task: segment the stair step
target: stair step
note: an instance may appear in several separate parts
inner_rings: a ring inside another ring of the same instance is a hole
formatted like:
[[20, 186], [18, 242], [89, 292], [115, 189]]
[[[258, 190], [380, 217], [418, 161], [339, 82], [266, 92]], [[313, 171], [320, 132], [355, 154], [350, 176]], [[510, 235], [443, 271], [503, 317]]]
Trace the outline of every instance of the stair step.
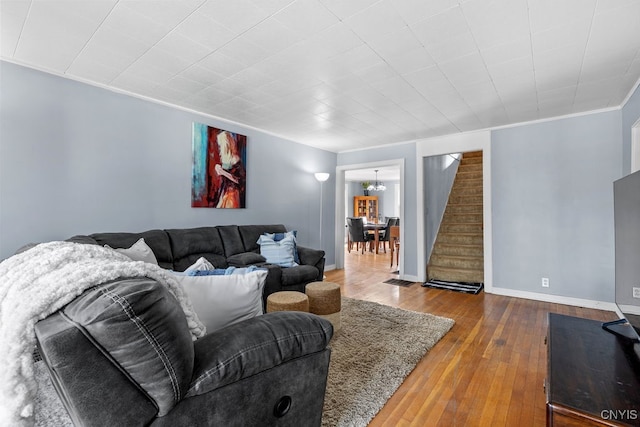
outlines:
[[483, 191], [483, 187], [462, 187], [454, 186], [449, 194], [453, 196], [472, 195], [482, 195]]
[[455, 205], [466, 204], [479, 204], [483, 203], [483, 195], [449, 195], [449, 204]]
[[483, 257], [476, 257], [458, 256], [442, 254], [434, 254], [431, 255], [430, 264], [432, 266], [446, 267], [470, 270], [477, 270], [482, 269], [484, 264]]
[[443, 255], [461, 256], [474, 257], [483, 257], [483, 244], [455, 244], [445, 243], [437, 241], [433, 249], [432, 254]]
[[454, 185], [454, 187], [474, 188], [478, 188], [483, 189], [483, 182], [482, 178], [468, 177], [461, 177], [457, 176]]
[[482, 163], [462, 163], [462, 161], [460, 165], [459, 165], [458, 169], [463, 171], [466, 172], [480, 172], [484, 169]]
[[468, 223], [475, 224], [483, 222], [483, 213], [446, 213], [446, 211], [441, 224], [463, 224]]
[[483, 154], [482, 150], [479, 150], [475, 151], [467, 152], [463, 153], [463, 158], [475, 158], [480, 157], [481, 159]]
[[484, 278], [483, 271], [473, 270], [453, 269], [444, 267], [430, 266], [428, 269], [428, 279], [436, 279], [457, 282], [461, 282], [484, 283]]
[[439, 243], [457, 245], [455, 244], [470, 245], [483, 245], [483, 235], [476, 233], [450, 233], [440, 232], [438, 234], [436, 242]]
[[477, 223], [447, 224], [443, 223], [440, 227], [440, 232], [449, 233], [461, 233], [474, 234], [472, 233], [483, 234], [483, 223]]
[[483, 214], [483, 204], [448, 204], [445, 210], [445, 215], [453, 213], [453, 214], [458, 213], [478, 213]]
[[481, 157], [477, 157], [473, 158], [474, 157], [470, 158], [464, 158], [460, 161], [460, 165], [473, 165], [482, 164], [482, 162], [483, 162]]

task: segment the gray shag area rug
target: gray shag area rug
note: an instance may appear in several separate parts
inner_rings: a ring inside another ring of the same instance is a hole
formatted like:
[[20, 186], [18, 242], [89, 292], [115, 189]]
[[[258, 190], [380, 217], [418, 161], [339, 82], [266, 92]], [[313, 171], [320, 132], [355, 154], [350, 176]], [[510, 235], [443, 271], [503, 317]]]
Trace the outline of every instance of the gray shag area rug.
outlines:
[[[454, 325], [453, 320], [428, 314], [404, 310], [376, 303], [342, 297], [341, 330], [335, 334], [330, 343], [332, 351], [322, 422], [323, 427], [346, 426], [354, 427], [367, 425], [380, 410], [420, 360]], [[74, 427], [55, 391], [43, 362], [37, 362], [35, 366], [38, 391], [36, 398], [36, 426]]]
[[322, 422], [323, 427], [346, 426], [366, 426], [380, 410], [422, 358], [454, 325], [454, 320], [427, 314], [404, 310], [371, 302], [342, 297], [341, 330], [335, 335], [330, 344], [332, 350]]

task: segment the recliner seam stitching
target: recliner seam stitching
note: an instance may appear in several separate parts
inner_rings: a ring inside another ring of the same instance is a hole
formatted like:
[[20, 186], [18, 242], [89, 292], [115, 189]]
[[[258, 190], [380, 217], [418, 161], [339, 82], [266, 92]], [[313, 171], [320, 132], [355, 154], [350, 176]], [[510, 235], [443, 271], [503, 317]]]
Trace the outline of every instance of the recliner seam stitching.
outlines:
[[[137, 316], [128, 301], [125, 297], [116, 293], [112, 290], [101, 288], [100, 292], [122, 307], [123, 311], [149, 343], [162, 363], [169, 377], [172, 388], [174, 398], [176, 402], [180, 400], [180, 393], [177, 376], [170, 360], [160, 345], [143, 320]], [[139, 320], [138, 324], [134, 318]]]

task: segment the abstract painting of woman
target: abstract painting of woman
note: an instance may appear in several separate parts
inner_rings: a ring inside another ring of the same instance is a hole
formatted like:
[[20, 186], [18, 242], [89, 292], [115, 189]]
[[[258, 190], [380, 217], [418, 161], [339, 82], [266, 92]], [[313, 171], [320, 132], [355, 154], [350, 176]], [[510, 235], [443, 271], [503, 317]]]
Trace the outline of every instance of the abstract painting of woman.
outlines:
[[193, 123], [193, 163], [192, 186], [192, 207], [235, 208], [245, 208], [246, 178], [246, 136], [196, 123]]

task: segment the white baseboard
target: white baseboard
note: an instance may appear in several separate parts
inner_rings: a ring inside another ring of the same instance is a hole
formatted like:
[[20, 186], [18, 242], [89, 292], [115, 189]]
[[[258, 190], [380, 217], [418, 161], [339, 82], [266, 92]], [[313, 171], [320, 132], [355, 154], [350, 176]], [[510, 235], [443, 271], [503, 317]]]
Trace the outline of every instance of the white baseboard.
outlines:
[[334, 264], [330, 264], [332, 265], [326, 265], [324, 269], [324, 271], [331, 271], [336, 269], [336, 265]]
[[612, 302], [606, 302], [591, 300], [570, 297], [524, 291], [515, 290], [503, 288], [492, 287], [491, 292], [486, 292], [488, 293], [512, 297], [528, 299], [545, 302], [582, 307], [616, 312], [616, 305]]

